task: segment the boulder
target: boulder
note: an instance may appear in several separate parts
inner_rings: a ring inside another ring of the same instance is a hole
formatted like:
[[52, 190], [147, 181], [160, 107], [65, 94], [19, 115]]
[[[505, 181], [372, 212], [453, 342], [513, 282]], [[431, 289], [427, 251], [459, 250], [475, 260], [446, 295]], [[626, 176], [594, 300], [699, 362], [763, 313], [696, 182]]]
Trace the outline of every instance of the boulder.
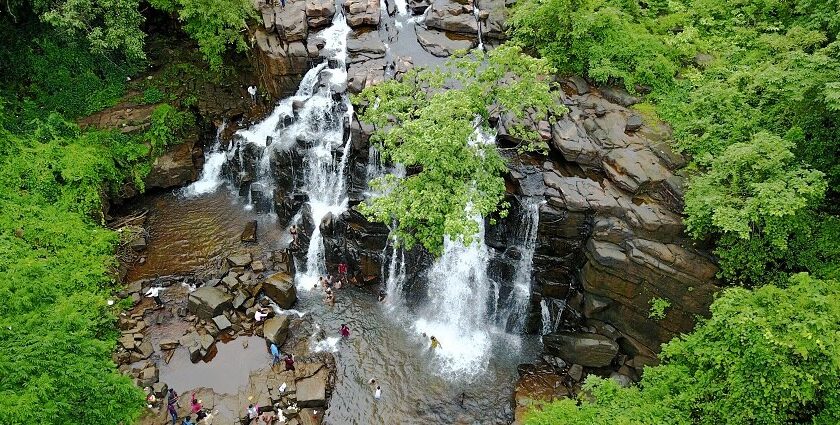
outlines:
[[331, 0], [307, 0], [305, 7], [305, 14], [307, 18], [308, 25], [311, 30], [317, 30], [329, 26], [335, 12], [335, 3]]
[[275, 27], [282, 40], [288, 43], [296, 41], [301, 41], [307, 39], [307, 18], [303, 6], [300, 2], [290, 2], [286, 7], [282, 7], [275, 10]]
[[263, 334], [266, 339], [280, 346], [287, 340], [290, 321], [290, 319], [288, 315], [279, 315], [265, 320], [263, 327]]
[[188, 310], [203, 320], [211, 320], [212, 318], [221, 314], [226, 310], [231, 308], [232, 297], [228, 294], [217, 288], [213, 287], [201, 287], [190, 293], [188, 300]]
[[456, 50], [465, 50], [474, 47], [478, 42], [474, 39], [463, 37], [456, 37], [441, 31], [424, 29], [417, 26], [416, 31], [417, 40], [423, 48], [433, 55], [439, 57], [446, 57], [451, 56]]
[[246, 225], [239, 239], [243, 242], [256, 242], [257, 238], [257, 220], [250, 220]]
[[329, 378], [329, 370], [322, 366], [311, 376], [300, 378], [295, 380], [297, 402], [298, 406], [303, 408], [312, 407], [322, 407], [326, 405], [326, 390]]
[[286, 273], [282, 272], [278, 272], [268, 277], [263, 284], [263, 289], [266, 295], [274, 301], [279, 306], [284, 309], [290, 309], [297, 299], [296, 292], [296, 288], [292, 277]]
[[605, 336], [597, 334], [580, 332], [558, 332], [543, 336], [543, 340], [546, 352], [562, 358], [571, 363], [589, 367], [601, 367], [610, 365], [618, 351], [618, 344]]
[[222, 315], [218, 315], [220, 316], [217, 316], [212, 319], [218, 330], [223, 332], [224, 331], [230, 328], [232, 324], [231, 323], [226, 316]]
[[179, 345], [179, 341], [169, 338], [164, 338], [159, 341], [159, 344], [160, 350], [168, 350], [175, 349]]
[[426, 11], [424, 23], [429, 28], [465, 34], [478, 35], [478, 25], [475, 17], [473, 13], [473, 7], [471, 2], [460, 3], [452, 0], [435, 0]]
[[380, 19], [380, 0], [348, 0], [344, 5], [347, 15], [347, 22], [351, 27], [368, 26], [378, 26]]
[[228, 257], [227, 261], [230, 267], [244, 267], [250, 264], [252, 260], [251, 253], [240, 253], [239, 254], [235, 254]]

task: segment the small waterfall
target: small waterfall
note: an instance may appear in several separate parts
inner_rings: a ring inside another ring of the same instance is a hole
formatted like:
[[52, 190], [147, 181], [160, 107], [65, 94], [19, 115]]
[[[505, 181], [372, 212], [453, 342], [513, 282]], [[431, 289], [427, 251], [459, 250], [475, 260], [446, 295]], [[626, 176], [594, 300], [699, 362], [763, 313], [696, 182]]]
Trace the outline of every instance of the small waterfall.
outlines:
[[497, 317], [498, 326], [508, 329], [513, 332], [521, 332], [524, 328], [527, 317], [527, 312], [530, 301], [531, 288], [533, 277], [533, 260], [539, 223], [539, 207], [545, 200], [538, 198], [525, 198], [520, 201], [523, 213], [523, 219], [516, 235], [516, 241], [518, 245], [520, 257], [515, 268], [513, 287]]
[[385, 304], [390, 308], [397, 308], [404, 305], [404, 296], [402, 288], [406, 278], [405, 263], [405, 252], [396, 245], [396, 237], [394, 237], [390, 261], [388, 264], [388, 269], [386, 283], [386, 294]]
[[478, 6], [478, 0], [473, 0], [473, 14], [476, 21], [477, 26], [478, 44], [476, 48], [483, 51], [485, 50], [482, 35], [482, 27], [483, 25], [480, 18], [480, 10]]
[[228, 160], [229, 153], [223, 150], [221, 144], [221, 136], [225, 129], [227, 124], [225, 119], [217, 130], [213, 145], [205, 154], [204, 159], [204, 165], [198, 180], [186, 187], [181, 191], [182, 195], [189, 197], [193, 197], [213, 192], [225, 182], [222, 175], [222, 170], [224, 163]]
[[551, 316], [549, 308], [547, 303], [544, 298], [540, 301], [541, 311], [541, 335], [545, 335], [551, 333], [553, 330], [553, 325], [551, 321]]

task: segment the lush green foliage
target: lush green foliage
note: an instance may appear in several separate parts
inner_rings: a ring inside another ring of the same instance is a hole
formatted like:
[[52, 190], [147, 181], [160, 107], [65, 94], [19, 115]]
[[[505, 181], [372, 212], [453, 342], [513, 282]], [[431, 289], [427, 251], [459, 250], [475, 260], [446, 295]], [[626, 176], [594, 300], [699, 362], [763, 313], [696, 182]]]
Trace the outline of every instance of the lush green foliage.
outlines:
[[0, 376], [0, 423], [33, 423], [47, 421], [58, 424], [103, 424], [132, 423], [143, 403], [142, 395], [129, 379], [118, 374], [110, 356], [117, 336], [113, 326], [113, 311], [107, 306], [106, 298], [113, 283], [110, 270], [114, 264], [115, 234], [96, 225], [102, 192], [115, 188], [127, 179], [142, 177], [148, 157], [148, 147], [123, 135], [101, 132], [83, 132], [53, 113], [47, 120], [31, 123], [32, 131], [14, 134], [0, 127], [0, 227]]
[[[514, 39], [552, 61], [564, 73], [581, 73], [600, 83], [621, 83], [632, 92], [639, 84], [653, 90], [647, 99], [655, 104], [659, 116], [673, 126], [676, 146], [693, 157], [692, 175], [687, 194], [686, 220], [694, 237], [715, 239], [724, 277], [743, 283], [758, 284], [791, 272], [807, 270], [820, 274], [838, 269], [830, 264], [813, 261], [822, 256], [812, 250], [804, 256], [789, 249], [792, 239], [826, 233], [817, 225], [840, 211], [840, 104], [840, 41], [836, 41], [840, 22], [836, 2], [793, 1], [789, 2], [690, 0], [644, 2], [611, 0], [527, 0], [517, 3], [511, 22]], [[825, 243], [823, 247], [836, 254], [838, 242]], [[759, 158], [767, 153], [776, 159]]]
[[172, 106], [168, 104], [163, 104], [155, 108], [151, 116], [151, 125], [145, 136], [151, 146], [153, 155], [158, 155], [162, 153], [166, 147], [176, 144], [180, 142], [180, 137], [184, 130], [194, 124], [193, 115], [188, 112], [181, 112], [177, 110]]
[[12, 101], [7, 107], [5, 126], [11, 130], [19, 129], [33, 119], [42, 118], [52, 111], [58, 112], [69, 118], [84, 116], [113, 105], [124, 93], [127, 76], [138, 69], [138, 64], [119, 60], [104, 53], [92, 53], [86, 43], [63, 39], [59, 34], [42, 25], [35, 24], [18, 27], [5, 25], [0, 20], [0, 36], [5, 41], [0, 51], [0, 95]]
[[[767, 272], [766, 265], [782, 261], [788, 254], [790, 239], [809, 228], [814, 219], [813, 212], [823, 198], [827, 186], [820, 171], [805, 169], [795, 162], [794, 154], [789, 150], [793, 144], [766, 132], [755, 134], [750, 142], [730, 145], [712, 161], [709, 171], [693, 179], [685, 198], [686, 223], [690, 234], [699, 237], [710, 234], [716, 235], [718, 240], [716, 252], [719, 256], [723, 275], [731, 281], [761, 282]], [[774, 267], [774, 269], [791, 270], [791, 266]]]
[[[385, 223], [397, 222], [396, 235], [409, 247], [419, 242], [434, 253], [441, 253], [445, 234], [454, 238], [463, 236], [467, 244], [478, 231], [477, 217], [486, 216], [498, 209], [504, 194], [503, 172], [505, 165], [494, 144], [483, 140], [479, 133], [488, 131], [488, 118], [495, 113], [509, 113], [524, 120], [526, 110], [531, 109], [538, 117], [548, 117], [557, 102], [549, 91], [551, 70], [546, 62], [522, 55], [518, 48], [508, 46], [496, 49], [485, 58], [482, 53], [452, 61], [444, 69], [411, 71], [399, 81], [391, 80], [364, 90], [357, 100], [367, 103], [359, 118], [375, 125], [376, 130], [370, 140], [380, 149], [383, 161], [405, 165], [410, 173], [404, 177], [389, 175], [379, 178], [370, 185], [381, 194], [361, 205], [363, 212], [371, 219]], [[545, 145], [536, 134], [519, 124], [511, 131], [519, 138], [526, 141], [526, 149], [537, 149]]]
[[185, 31], [198, 42], [199, 48], [213, 69], [218, 69], [222, 66], [223, 56], [229, 46], [233, 46], [237, 51], [242, 52], [248, 47], [242, 34], [245, 28], [247, 19], [256, 17], [256, 13], [250, 1], [245, 0], [150, 0], [153, 6], [164, 11], [177, 13]]
[[590, 379], [586, 385], [595, 401], [564, 400], [550, 404], [544, 411], [533, 411], [526, 421], [528, 425], [573, 424], [779, 424], [792, 423], [834, 424], [840, 415], [840, 281], [815, 279], [803, 273], [791, 276], [787, 289], [768, 284], [758, 289], [730, 288], [711, 306], [712, 317], [700, 323], [693, 333], [679, 337], [663, 346], [661, 366], [647, 367], [640, 386], [623, 389], [610, 380]]
[[671, 304], [669, 301], [662, 298], [657, 297], [650, 300], [650, 306], [649, 317], [662, 320], [665, 317], [667, 308], [671, 306]]

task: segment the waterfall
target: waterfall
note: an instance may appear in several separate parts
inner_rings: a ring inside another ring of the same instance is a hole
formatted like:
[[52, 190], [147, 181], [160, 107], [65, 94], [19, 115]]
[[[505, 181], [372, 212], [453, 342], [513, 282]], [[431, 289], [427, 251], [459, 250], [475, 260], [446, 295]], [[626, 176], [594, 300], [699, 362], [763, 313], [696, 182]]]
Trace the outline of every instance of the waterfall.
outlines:
[[204, 165], [198, 180], [183, 189], [180, 194], [189, 197], [193, 197], [213, 192], [225, 182], [222, 176], [222, 167], [227, 160], [229, 153], [223, 150], [221, 146], [221, 136], [225, 129], [227, 124], [225, 119], [217, 130], [213, 145], [205, 154], [204, 159]]
[[421, 312], [422, 317], [415, 322], [415, 329], [430, 336], [434, 336], [441, 342], [441, 347], [434, 352], [440, 360], [439, 368], [444, 375], [468, 375], [485, 369], [489, 360], [489, 349], [491, 344], [489, 333], [492, 324], [488, 317], [488, 303], [491, 297], [491, 284], [487, 274], [487, 268], [489, 261], [489, 252], [484, 240], [484, 220], [479, 216], [475, 216], [480, 231], [475, 235], [471, 244], [465, 246], [463, 236], [455, 239], [445, 235], [443, 254], [437, 259], [428, 273], [428, 303], [425, 310]]
[[551, 333], [553, 329], [550, 311], [547, 303], [544, 298], [540, 301], [541, 311], [541, 335], [545, 335]]
[[386, 283], [386, 297], [385, 302], [386, 306], [393, 309], [404, 305], [404, 296], [402, 288], [406, 278], [405, 263], [405, 252], [396, 245], [396, 237], [394, 237], [390, 261], [388, 264], [388, 269]]
[[515, 268], [513, 287], [497, 317], [497, 322], [500, 327], [508, 329], [514, 332], [522, 332], [527, 318], [527, 311], [530, 300], [531, 286], [533, 278], [533, 258], [536, 245], [536, 240], [539, 224], [539, 206], [545, 201], [540, 198], [525, 198], [520, 201], [522, 206], [523, 218], [515, 239], [519, 249], [520, 256]]

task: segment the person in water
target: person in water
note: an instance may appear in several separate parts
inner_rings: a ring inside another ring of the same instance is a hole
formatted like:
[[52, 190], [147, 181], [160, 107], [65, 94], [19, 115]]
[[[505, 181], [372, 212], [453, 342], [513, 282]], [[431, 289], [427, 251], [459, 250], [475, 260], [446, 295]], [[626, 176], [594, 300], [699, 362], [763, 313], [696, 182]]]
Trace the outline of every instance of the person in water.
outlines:
[[384, 290], [380, 290], [378, 294], [378, 300], [379, 302], [383, 302], [387, 296], [387, 292]]
[[430, 347], [431, 349], [442, 348], [441, 344], [439, 342], [436, 338], [435, 336], [431, 336], [430, 339], [431, 342]]
[[381, 398], [381, 387], [378, 385], [377, 385], [374, 396], [374, 398], [378, 400], [379, 399]]
[[292, 225], [289, 231], [291, 236], [292, 236], [292, 240], [291, 244], [296, 248], [299, 246], [298, 239], [298, 230], [297, 225]]
[[348, 324], [342, 324], [340, 328], [340, 333], [342, 337], [346, 337], [345, 338], [350, 336], [350, 331], [348, 326], [346, 325]]

